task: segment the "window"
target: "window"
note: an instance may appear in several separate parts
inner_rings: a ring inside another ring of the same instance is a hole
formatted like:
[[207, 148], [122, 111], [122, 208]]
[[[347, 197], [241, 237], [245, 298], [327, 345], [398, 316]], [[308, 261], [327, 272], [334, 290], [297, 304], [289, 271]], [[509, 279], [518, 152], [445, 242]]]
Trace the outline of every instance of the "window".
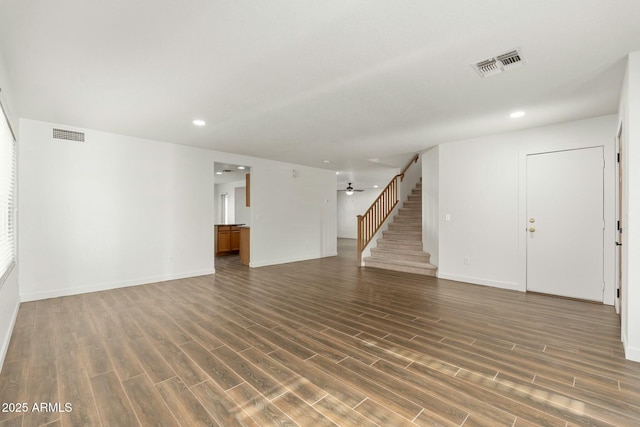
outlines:
[[0, 119], [0, 286], [1, 288], [15, 264], [15, 171], [16, 167], [15, 154], [15, 137], [10, 125], [8, 115], [3, 104], [0, 99], [0, 107], [3, 113]]
[[227, 224], [228, 218], [228, 200], [227, 193], [221, 193], [221, 208], [220, 206], [221, 212], [221, 223], [223, 224]]

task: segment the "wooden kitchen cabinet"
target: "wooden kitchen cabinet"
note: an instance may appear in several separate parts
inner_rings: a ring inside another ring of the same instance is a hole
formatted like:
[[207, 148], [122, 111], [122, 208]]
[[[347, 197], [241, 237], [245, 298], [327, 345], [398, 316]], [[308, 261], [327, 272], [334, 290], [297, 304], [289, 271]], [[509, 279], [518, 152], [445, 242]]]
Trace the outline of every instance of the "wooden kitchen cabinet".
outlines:
[[237, 253], [240, 249], [240, 227], [236, 224], [231, 225], [216, 225], [215, 236], [216, 242], [215, 249], [216, 256]]
[[248, 266], [250, 262], [250, 227], [240, 227], [240, 259], [242, 264]]
[[239, 251], [240, 247], [240, 228], [237, 226], [232, 226], [230, 234], [230, 251]]

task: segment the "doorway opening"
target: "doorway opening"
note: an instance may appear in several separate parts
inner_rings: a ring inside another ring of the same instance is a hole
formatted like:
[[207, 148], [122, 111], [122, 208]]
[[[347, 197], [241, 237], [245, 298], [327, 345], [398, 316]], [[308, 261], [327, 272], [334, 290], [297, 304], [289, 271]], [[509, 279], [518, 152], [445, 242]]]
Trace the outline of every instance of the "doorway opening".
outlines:
[[215, 162], [214, 167], [214, 184], [215, 200], [219, 203], [215, 211], [214, 251], [215, 255], [214, 263], [216, 268], [249, 266], [251, 213], [250, 200], [250, 166]]

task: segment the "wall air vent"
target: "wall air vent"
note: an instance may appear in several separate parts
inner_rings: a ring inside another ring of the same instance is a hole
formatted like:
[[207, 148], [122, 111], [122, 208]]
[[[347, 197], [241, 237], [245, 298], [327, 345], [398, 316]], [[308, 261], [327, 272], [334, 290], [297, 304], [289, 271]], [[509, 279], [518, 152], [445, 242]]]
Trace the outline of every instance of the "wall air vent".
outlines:
[[516, 48], [502, 54], [486, 59], [472, 63], [471, 65], [481, 77], [486, 77], [502, 73], [504, 71], [508, 71], [525, 63], [526, 62], [519, 48]]
[[85, 142], [85, 133], [71, 130], [56, 128], [52, 128], [52, 138], [55, 140], [62, 140], [76, 142]]

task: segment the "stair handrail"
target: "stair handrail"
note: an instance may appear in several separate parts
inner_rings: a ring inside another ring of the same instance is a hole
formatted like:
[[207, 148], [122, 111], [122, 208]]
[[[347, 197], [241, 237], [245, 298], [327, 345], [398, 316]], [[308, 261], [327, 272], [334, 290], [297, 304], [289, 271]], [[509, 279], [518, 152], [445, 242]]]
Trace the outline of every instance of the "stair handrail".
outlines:
[[407, 171], [419, 158], [419, 154], [416, 154], [399, 174], [395, 175], [368, 209], [363, 215], [357, 215], [357, 239], [358, 265], [361, 265], [362, 259], [362, 254], [375, 235], [385, 222], [399, 202], [398, 191], [398, 182], [402, 182]]

